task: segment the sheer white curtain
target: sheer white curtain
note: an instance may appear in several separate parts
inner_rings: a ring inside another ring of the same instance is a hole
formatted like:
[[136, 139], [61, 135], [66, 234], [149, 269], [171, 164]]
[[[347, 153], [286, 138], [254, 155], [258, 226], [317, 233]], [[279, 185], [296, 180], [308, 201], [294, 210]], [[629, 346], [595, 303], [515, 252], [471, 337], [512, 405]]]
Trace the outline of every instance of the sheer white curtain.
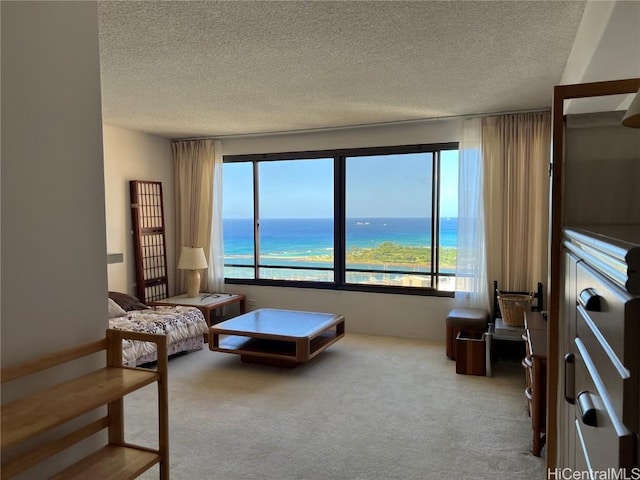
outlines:
[[463, 120], [461, 139], [459, 146], [458, 218], [457, 258], [456, 265], [456, 285], [455, 304], [459, 307], [481, 308], [489, 310], [489, 299], [486, 262], [485, 226], [483, 192], [482, 123], [480, 118]]
[[210, 261], [208, 271], [208, 281], [211, 291], [220, 292], [224, 292], [224, 255], [222, 210], [223, 192], [222, 184], [223, 176], [223, 161], [220, 142], [214, 140], [213, 176], [212, 183], [213, 190], [212, 195], [211, 224], [209, 257]]
[[[221, 178], [222, 174], [222, 161], [220, 141], [207, 140], [177, 141], [172, 143], [173, 154], [176, 221], [176, 251], [178, 255], [183, 246], [202, 247], [207, 257], [208, 269], [206, 274], [201, 277], [201, 292], [221, 292], [224, 285], [221, 206], [222, 200]], [[176, 277], [176, 287], [178, 292], [183, 292], [186, 288], [183, 271], [178, 271]]]

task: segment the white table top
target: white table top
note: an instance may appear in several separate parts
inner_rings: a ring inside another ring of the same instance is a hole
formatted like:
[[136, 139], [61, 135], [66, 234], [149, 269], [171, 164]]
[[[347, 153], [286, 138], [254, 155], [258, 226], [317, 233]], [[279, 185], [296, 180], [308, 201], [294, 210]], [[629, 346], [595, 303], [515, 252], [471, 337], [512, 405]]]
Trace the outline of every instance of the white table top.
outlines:
[[155, 302], [159, 304], [163, 303], [180, 305], [205, 306], [214, 305], [220, 303], [227, 302], [233, 299], [241, 299], [241, 295], [221, 293], [211, 293], [201, 292], [197, 297], [189, 297], [185, 294], [175, 296], [162, 299]]
[[278, 339], [282, 337], [303, 338], [310, 337], [344, 321], [344, 316], [328, 313], [314, 312], [264, 308], [252, 311], [212, 326], [210, 331], [214, 333], [244, 335], [258, 334], [264, 337], [271, 336]]

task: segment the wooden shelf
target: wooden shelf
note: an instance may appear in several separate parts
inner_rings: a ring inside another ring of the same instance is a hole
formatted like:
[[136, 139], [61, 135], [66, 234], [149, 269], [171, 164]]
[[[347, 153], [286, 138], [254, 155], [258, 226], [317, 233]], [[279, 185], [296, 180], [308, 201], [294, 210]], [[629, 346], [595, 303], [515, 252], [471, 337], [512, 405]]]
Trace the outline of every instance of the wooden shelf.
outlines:
[[[218, 350], [233, 353], [249, 355], [287, 357], [294, 359], [296, 358], [296, 343], [292, 341], [277, 340], [258, 338], [252, 338], [236, 335], [229, 335], [222, 338], [219, 345]], [[320, 352], [340, 338], [333, 332], [324, 332], [310, 340], [310, 358], [312, 358], [316, 352]]]
[[72, 419], [115, 400], [128, 393], [158, 380], [159, 376], [155, 371], [142, 371], [124, 368], [107, 367], [90, 374], [36, 393], [14, 402], [2, 406], [1, 428], [2, 434], [1, 449], [8, 447], [63, 424]]
[[[168, 479], [168, 454], [167, 355], [166, 336], [108, 329], [105, 339], [51, 354], [21, 365], [2, 369], [2, 384], [13, 381], [105, 350], [108, 366], [31, 394], [2, 406], [0, 422], [2, 450], [9, 447], [16, 450], [10, 458], [3, 458], [0, 479], [10, 478], [104, 429], [108, 429], [108, 444], [52, 477], [58, 479], [83, 478], [110, 479], [133, 479], [155, 464], [160, 463], [160, 479]], [[159, 448], [155, 449], [125, 444], [124, 439], [124, 396], [153, 382], [158, 382], [158, 408]], [[156, 343], [158, 354], [156, 370], [122, 367], [122, 339], [140, 340]], [[97, 420], [87, 420], [70, 432], [63, 433], [57, 428], [87, 413], [107, 405], [107, 415]]]
[[102, 480], [111, 479], [135, 478], [160, 461], [161, 457], [158, 453], [130, 446], [108, 445], [65, 470], [52, 477], [51, 480], [83, 480], [89, 478], [93, 478]]
[[221, 338], [218, 350], [231, 353], [269, 356], [274, 355], [280, 357], [290, 357], [294, 360], [296, 355], [295, 347], [295, 343], [286, 341], [257, 338], [251, 338], [243, 336], [231, 335]]

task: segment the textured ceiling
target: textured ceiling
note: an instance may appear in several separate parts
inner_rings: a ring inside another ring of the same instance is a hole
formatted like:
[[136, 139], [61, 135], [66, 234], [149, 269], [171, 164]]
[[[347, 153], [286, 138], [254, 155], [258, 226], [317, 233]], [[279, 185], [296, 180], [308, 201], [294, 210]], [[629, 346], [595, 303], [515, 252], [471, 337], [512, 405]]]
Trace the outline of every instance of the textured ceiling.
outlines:
[[149, 1], [99, 2], [99, 17], [104, 123], [175, 138], [263, 133], [402, 121], [470, 114], [550, 108], [553, 84], [559, 84], [584, 8], [584, 1], [516, 1], [282, 1]]

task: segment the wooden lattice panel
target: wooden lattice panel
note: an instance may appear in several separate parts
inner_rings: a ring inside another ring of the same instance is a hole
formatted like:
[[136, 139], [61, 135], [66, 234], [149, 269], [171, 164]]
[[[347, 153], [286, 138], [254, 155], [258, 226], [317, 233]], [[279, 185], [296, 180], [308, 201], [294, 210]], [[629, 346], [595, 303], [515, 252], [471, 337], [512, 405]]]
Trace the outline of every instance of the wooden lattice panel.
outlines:
[[166, 240], [164, 220], [162, 189], [162, 182], [141, 181], [130, 181], [132, 225], [135, 255], [136, 271], [136, 294], [141, 301], [146, 302], [168, 298], [168, 283], [166, 253]]

